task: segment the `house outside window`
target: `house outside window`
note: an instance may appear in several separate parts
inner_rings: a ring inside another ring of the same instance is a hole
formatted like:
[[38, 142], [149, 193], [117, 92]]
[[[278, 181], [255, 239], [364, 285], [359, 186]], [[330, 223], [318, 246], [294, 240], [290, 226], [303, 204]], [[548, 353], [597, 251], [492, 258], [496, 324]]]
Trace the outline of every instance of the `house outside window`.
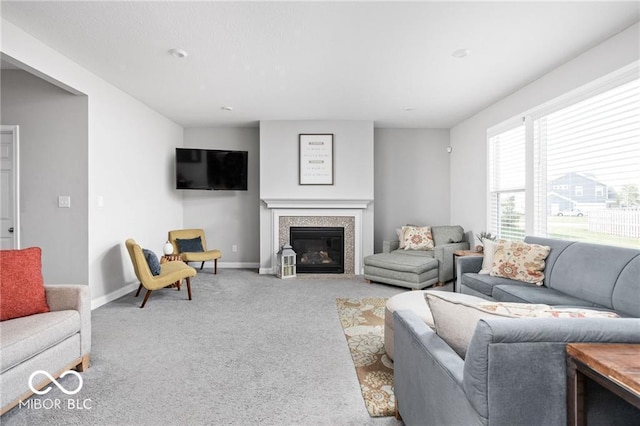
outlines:
[[488, 230], [502, 238], [518, 239], [531, 235], [640, 248], [640, 91], [639, 68], [637, 63], [618, 72], [524, 114], [488, 131], [489, 193]]

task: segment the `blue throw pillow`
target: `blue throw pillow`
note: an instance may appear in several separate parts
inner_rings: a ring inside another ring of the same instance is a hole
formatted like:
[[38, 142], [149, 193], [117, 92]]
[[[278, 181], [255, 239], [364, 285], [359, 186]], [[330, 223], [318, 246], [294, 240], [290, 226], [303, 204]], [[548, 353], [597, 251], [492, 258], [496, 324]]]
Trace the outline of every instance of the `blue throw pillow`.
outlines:
[[178, 246], [179, 253], [192, 252], [204, 252], [202, 244], [201, 237], [197, 237], [192, 239], [175, 239]]
[[158, 258], [155, 253], [150, 250], [146, 249], [142, 249], [143, 253], [148, 264], [152, 274], [155, 276], [160, 274], [161, 270], [160, 264]]

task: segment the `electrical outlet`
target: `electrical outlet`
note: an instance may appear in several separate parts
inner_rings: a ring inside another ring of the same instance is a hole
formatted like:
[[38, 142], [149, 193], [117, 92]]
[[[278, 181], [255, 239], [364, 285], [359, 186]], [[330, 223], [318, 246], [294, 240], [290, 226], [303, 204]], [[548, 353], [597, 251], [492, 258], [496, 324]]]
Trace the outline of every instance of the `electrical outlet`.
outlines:
[[71, 199], [70, 196], [59, 196], [58, 199], [58, 207], [61, 208], [70, 208]]
[[237, 245], [232, 245], [231, 249], [233, 253], [234, 252], [237, 252], [238, 248]]

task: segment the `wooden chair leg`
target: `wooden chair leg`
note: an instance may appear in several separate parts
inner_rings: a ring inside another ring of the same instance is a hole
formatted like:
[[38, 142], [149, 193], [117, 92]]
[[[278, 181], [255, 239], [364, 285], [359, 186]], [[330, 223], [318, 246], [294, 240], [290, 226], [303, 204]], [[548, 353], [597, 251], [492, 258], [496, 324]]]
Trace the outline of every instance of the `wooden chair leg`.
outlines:
[[176, 287], [179, 292], [181, 289], [181, 280], [178, 280], [175, 284]]
[[148, 300], [152, 290], [147, 290], [145, 297], [141, 306], [139, 307], [143, 309], [147, 301]]
[[202, 270], [204, 266], [204, 262], [205, 264], [204, 260], [201, 264], [200, 270]]
[[218, 264], [218, 259], [214, 259], [214, 274], [217, 274]]
[[188, 294], [188, 299], [191, 300], [192, 300], [191, 286], [190, 283], [190, 277], [187, 277], [186, 279]]
[[141, 283], [140, 284], [135, 295], [135, 297], [138, 297], [141, 290], [143, 286]]

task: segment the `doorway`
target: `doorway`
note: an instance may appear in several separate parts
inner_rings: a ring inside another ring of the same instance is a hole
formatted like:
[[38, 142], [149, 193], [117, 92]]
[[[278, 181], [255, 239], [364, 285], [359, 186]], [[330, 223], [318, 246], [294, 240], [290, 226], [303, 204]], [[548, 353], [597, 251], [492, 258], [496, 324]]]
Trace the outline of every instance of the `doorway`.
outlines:
[[19, 194], [19, 127], [16, 125], [2, 125], [0, 128], [0, 198], [0, 249], [16, 249], [20, 248]]

